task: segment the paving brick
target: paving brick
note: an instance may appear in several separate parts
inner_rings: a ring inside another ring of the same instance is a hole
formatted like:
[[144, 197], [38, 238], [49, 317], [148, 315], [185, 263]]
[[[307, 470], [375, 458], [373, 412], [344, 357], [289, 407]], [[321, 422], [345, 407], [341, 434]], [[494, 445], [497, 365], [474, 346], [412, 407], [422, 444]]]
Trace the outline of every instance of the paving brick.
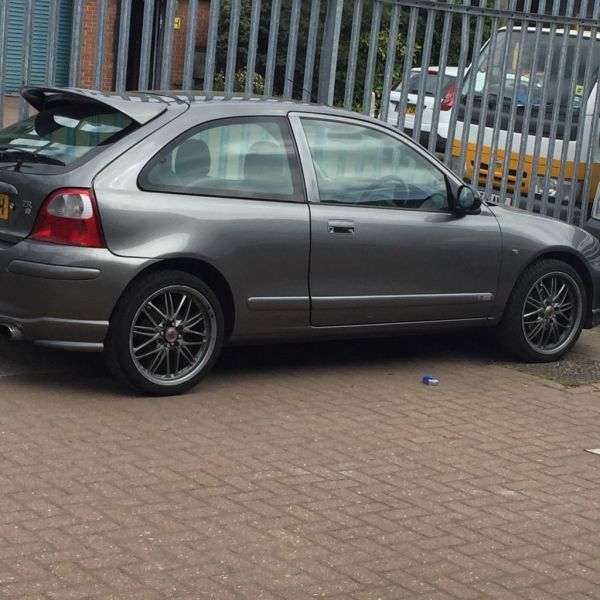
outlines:
[[[150, 399], [136, 397], [112, 384], [97, 357], [65, 356], [66, 371], [0, 376], [0, 598], [75, 598], [122, 599], [187, 598], [290, 600], [325, 597], [343, 600], [442, 600], [491, 598], [535, 600], [597, 598], [600, 587], [600, 481], [597, 475], [600, 459], [582, 450], [599, 446], [600, 394], [596, 385], [574, 390], [504, 367], [472, 337], [443, 343], [440, 338], [410, 338], [411, 342], [377, 341], [292, 347], [228, 350], [215, 373], [190, 394], [178, 398]], [[600, 360], [600, 332], [585, 333], [582, 346]], [[421, 385], [420, 376], [433, 371], [441, 381], [436, 389]], [[19, 347], [0, 345], [0, 356], [11, 355], [11, 365], [19, 356]], [[58, 359], [36, 348], [54, 366]]]

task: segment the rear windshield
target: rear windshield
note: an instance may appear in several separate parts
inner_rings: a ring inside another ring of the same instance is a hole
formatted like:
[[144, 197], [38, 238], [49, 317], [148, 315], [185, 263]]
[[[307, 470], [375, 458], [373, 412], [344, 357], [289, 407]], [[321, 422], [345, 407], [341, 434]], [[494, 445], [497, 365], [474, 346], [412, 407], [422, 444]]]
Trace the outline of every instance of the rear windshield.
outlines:
[[[434, 97], [436, 93], [438, 78], [438, 73], [426, 73], [424, 91], [425, 96], [430, 96]], [[420, 88], [422, 77], [422, 73], [418, 72], [411, 75], [408, 82], [408, 94], [418, 94]], [[445, 74], [443, 75], [442, 88], [442, 93], [445, 93], [446, 89], [456, 80], [455, 76]], [[396, 91], [402, 92], [402, 85], [400, 84]]]
[[102, 149], [114, 143], [138, 127], [137, 123], [122, 113], [102, 104], [86, 102], [71, 102], [63, 100], [59, 102], [48, 103], [41, 112], [0, 131], [0, 169], [15, 168], [19, 170], [26, 167], [28, 172], [54, 172], [85, 157], [90, 158]]

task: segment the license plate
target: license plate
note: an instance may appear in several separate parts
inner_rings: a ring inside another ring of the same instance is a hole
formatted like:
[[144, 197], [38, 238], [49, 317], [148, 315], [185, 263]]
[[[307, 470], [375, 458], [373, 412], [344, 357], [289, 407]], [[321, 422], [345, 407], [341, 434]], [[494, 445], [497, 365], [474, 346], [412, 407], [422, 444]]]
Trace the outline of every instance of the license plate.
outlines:
[[9, 196], [5, 194], [0, 194], [0, 220], [8, 220], [9, 214], [9, 208], [10, 204], [9, 200]]
[[415, 115], [416, 113], [416, 107], [411, 105], [408, 105], [406, 109], [406, 115]]

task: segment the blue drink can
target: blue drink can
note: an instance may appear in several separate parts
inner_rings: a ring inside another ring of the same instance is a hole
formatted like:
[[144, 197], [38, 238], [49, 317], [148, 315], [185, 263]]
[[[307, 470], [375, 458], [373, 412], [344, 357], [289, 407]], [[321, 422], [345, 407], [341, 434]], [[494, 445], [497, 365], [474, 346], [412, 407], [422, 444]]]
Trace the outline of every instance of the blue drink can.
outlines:
[[425, 385], [434, 385], [434, 386], [439, 384], [439, 380], [435, 377], [430, 375], [427, 375], [423, 376], [422, 381]]

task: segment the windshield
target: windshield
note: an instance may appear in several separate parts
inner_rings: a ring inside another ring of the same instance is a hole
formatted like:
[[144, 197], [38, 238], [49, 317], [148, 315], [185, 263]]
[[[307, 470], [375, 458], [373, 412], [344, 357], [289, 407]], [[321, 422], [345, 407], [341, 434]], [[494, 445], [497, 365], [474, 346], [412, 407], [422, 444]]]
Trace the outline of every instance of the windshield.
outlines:
[[[490, 59], [491, 43], [487, 44], [481, 53], [477, 68], [471, 69], [465, 80], [462, 93], [467, 95], [473, 76], [475, 76], [475, 97], [483, 97], [486, 78], [489, 82], [489, 94], [491, 99], [497, 98], [502, 94], [504, 98], [512, 98], [516, 87], [517, 106], [525, 106], [531, 81], [531, 106], [540, 106], [545, 88], [547, 103], [552, 104], [558, 97], [563, 113], [572, 97], [573, 110], [577, 111], [584, 105], [594, 84], [597, 80], [600, 58], [597, 53], [592, 53], [591, 37], [583, 37], [580, 43], [580, 56], [578, 70], [574, 70], [578, 38], [576, 32], [572, 32], [566, 44], [566, 59], [564, 72], [560, 72], [561, 56], [565, 42], [564, 34], [559, 32], [551, 36], [549, 32], [541, 33], [537, 53], [535, 49], [536, 30], [526, 31], [524, 43], [520, 29], [498, 32], [495, 53]], [[591, 83], [585, 81], [586, 69], [589, 61], [593, 61], [591, 67], [592, 76]], [[508, 45], [507, 64], [504, 66], [504, 57]]]
[[59, 102], [49, 103], [42, 112], [10, 126], [0, 131], [0, 169], [18, 162], [21, 168], [25, 162], [35, 163], [35, 170], [48, 171], [48, 164], [51, 170], [56, 171], [56, 166], [69, 165], [96, 149], [110, 145], [137, 127], [136, 123], [127, 116], [107, 106], [96, 103], [63, 100]]

